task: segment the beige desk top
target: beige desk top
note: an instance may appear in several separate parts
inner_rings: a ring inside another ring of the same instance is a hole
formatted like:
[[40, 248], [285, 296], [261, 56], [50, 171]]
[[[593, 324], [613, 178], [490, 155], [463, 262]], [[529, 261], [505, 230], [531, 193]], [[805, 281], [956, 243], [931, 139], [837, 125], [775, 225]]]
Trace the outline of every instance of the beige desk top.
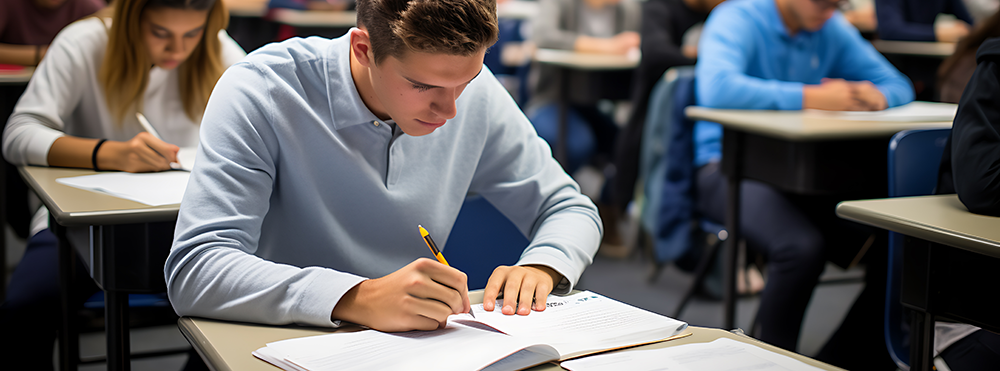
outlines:
[[938, 42], [893, 41], [885, 40], [875, 40], [871, 43], [880, 53], [888, 54], [909, 55], [946, 58], [953, 54], [956, 46], [956, 43]]
[[714, 109], [694, 106], [686, 107], [685, 113], [690, 119], [711, 121], [742, 131], [786, 139], [803, 141], [816, 140], [852, 139], [889, 136], [903, 130], [914, 129], [928, 129], [951, 128], [952, 121], [932, 122], [907, 122], [846, 120], [830, 115], [800, 111], [749, 110]]
[[837, 215], [845, 219], [851, 220], [926, 240], [964, 249], [984, 255], [1000, 258], [1000, 218], [970, 213], [955, 194], [924, 196], [840, 202], [836, 209]]
[[497, 4], [497, 14], [498, 18], [515, 19], [531, 19], [538, 13], [539, 9], [538, 1], [511, 0], [510, 0]]
[[283, 9], [274, 9], [273, 12], [274, 21], [294, 26], [307, 27], [324, 27], [347, 28], [356, 26], [356, 11], [318, 11]]
[[27, 67], [19, 71], [8, 71], [0, 72], [0, 85], [6, 85], [27, 84], [30, 80], [35, 68], [33, 67]]
[[536, 50], [533, 59], [538, 62], [563, 67], [580, 70], [591, 70], [595, 71], [612, 70], [622, 70], [633, 69], [639, 64], [639, 58], [620, 55], [592, 54], [574, 52], [565, 50], [549, 49], [540, 48]]
[[56, 168], [32, 166], [23, 166], [18, 168], [25, 181], [36, 193], [59, 224], [66, 226], [106, 225], [163, 221], [176, 219], [179, 204], [154, 207], [137, 202], [69, 186], [55, 182], [57, 178], [97, 174], [93, 171], [85, 169]]
[[[181, 331], [204, 358], [209, 360], [213, 369], [220, 370], [273, 371], [279, 369], [254, 357], [251, 352], [262, 347], [271, 342], [299, 337], [318, 335], [334, 332], [334, 329], [307, 328], [292, 326], [273, 326], [239, 323], [185, 317], [177, 321]], [[689, 327], [690, 336], [674, 340], [643, 346], [635, 349], [654, 349], [692, 343], [709, 342], [723, 337], [753, 344], [767, 350], [789, 356], [810, 365], [827, 370], [840, 370], [839, 368], [763, 343], [751, 338], [723, 330], [699, 327]], [[536, 371], [554, 371], [563, 369], [553, 364], [544, 364], [530, 369]], [[482, 301], [482, 290], [469, 293], [471, 298], [475, 304]]]

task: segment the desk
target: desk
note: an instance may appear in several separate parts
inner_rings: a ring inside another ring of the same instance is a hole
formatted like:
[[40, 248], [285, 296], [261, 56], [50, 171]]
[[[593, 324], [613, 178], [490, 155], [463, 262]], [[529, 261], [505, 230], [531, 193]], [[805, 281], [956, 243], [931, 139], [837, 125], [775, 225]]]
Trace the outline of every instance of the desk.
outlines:
[[[178, 320], [179, 329], [207, 363], [212, 370], [275, 371], [275, 367], [254, 357], [251, 352], [271, 342], [299, 337], [318, 335], [334, 332], [334, 329], [307, 328], [292, 326], [272, 326], [229, 322], [187, 317]], [[679, 339], [643, 346], [635, 349], [654, 349], [692, 343], [700, 343], [709, 342], [723, 337], [753, 344], [767, 350], [791, 357], [813, 366], [828, 370], [840, 370], [839, 368], [760, 342], [746, 336], [738, 335], [723, 330], [699, 327], [689, 327], [688, 331], [693, 335]], [[564, 369], [548, 362], [530, 369], [534, 371], [555, 371]], [[482, 302], [482, 290], [470, 292], [470, 299], [475, 303]]]
[[[688, 107], [685, 114], [691, 119], [718, 122], [724, 126], [722, 170], [728, 179], [726, 227], [730, 235], [725, 244], [723, 292], [725, 328], [735, 328], [735, 272], [737, 244], [740, 239], [739, 221], [740, 181], [744, 178], [757, 180], [771, 185], [782, 191], [800, 194], [871, 193], [882, 196], [886, 188], [886, 153], [890, 136], [901, 130], [921, 128], [950, 128], [952, 122], [889, 122], [853, 121], [807, 114], [801, 111], [731, 110]], [[845, 146], [852, 149], [845, 153]]]
[[1000, 218], [969, 213], [955, 194], [841, 202], [837, 208], [837, 214], [842, 218], [908, 235], [905, 245], [900, 299], [903, 305], [916, 311], [911, 328], [910, 365], [913, 370], [930, 369], [933, 353], [934, 317], [940, 316], [968, 323], [996, 332], [1000, 332], [1000, 317], [996, 309], [1000, 304], [1000, 298], [989, 290], [978, 290], [974, 288], [1000, 281]]
[[103, 194], [70, 187], [56, 182], [57, 178], [94, 174], [93, 170], [26, 166], [17, 168], [28, 185], [39, 197], [50, 213], [50, 226], [59, 238], [60, 280], [62, 303], [62, 325], [60, 333], [60, 367], [65, 370], [75, 369], [79, 358], [76, 332], [73, 323], [76, 308], [69, 308], [69, 298], [73, 284], [71, 279], [76, 257], [66, 237], [66, 227], [90, 227], [90, 246], [77, 246], [79, 255], [87, 258], [90, 274], [105, 292], [105, 312], [108, 370], [128, 370], [130, 358], [128, 324], [128, 293], [159, 292], [165, 291], [162, 269], [172, 240], [172, 232], [150, 228], [151, 223], [175, 221], [179, 205], [151, 206]]
[[555, 149], [555, 158], [565, 167], [568, 159], [566, 154], [568, 131], [568, 109], [570, 103], [589, 104], [601, 99], [625, 99], [629, 97], [632, 71], [639, 63], [638, 56], [589, 54], [563, 50], [547, 49], [537, 49], [533, 57], [535, 62], [559, 67], [559, 119], [558, 142]]
[[524, 20], [533, 18], [539, 11], [539, 6], [538, 1], [530, 0], [508, 0], [497, 4], [497, 17], [503, 19], [520, 19]]
[[956, 44], [947, 42], [928, 42], [906, 41], [873, 40], [872, 43], [876, 50], [884, 54], [906, 55], [911, 56], [931, 57], [944, 59], [952, 55], [955, 50]]
[[26, 67], [19, 71], [8, 71], [0, 72], [0, 85], [25, 85], [29, 82], [32, 75], [35, 69], [34, 67]]
[[355, 11], [314, 11], [279, 8], [273, 10], [272, 15], [274, 21], [285, 24], [298, 27], [346, 28], [355, 27], [357, 14]]

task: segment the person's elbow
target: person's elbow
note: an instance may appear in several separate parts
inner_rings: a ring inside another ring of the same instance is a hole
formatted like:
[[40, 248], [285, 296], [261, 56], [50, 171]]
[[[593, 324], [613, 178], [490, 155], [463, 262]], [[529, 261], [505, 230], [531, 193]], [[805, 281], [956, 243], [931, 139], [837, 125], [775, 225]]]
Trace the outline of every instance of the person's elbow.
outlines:
[[994, 216], [1000, 216], [1000, 164], [993, 164], [993, 166], [987, 174], [982, 174], [978, 179], [962, 181], [960, 172], [956, 168], [955, 177], [955, 188], [959, 198], [969, 211], [978, 214]]

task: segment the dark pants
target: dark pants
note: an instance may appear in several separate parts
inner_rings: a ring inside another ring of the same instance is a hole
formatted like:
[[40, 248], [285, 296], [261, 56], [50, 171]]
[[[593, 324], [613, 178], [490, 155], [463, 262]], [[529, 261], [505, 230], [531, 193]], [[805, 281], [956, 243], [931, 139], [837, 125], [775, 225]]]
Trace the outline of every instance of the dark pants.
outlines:
[[989, 370], [993, 370], [1000, 369], [1000, 335], [984, 330], [979, 330], [951, 345], [940, 354], [951, 370], [956, 371]]
[[[52, 232], [46, 229], [31, 237], [28, 241], [25, 253], [14, 272], [8, 287], [6, 300], [0, 307], [0, 350], [0, 358], [4, 359], [4, 369], [19, 370], [52, 370], [54, 346], [60, 324], [60, 313], [58, 241]], [[81, 308], [84, 302], [99, 290], [78, 257], [74, 276], [75, 288], [72, 298], [71, 308]]]

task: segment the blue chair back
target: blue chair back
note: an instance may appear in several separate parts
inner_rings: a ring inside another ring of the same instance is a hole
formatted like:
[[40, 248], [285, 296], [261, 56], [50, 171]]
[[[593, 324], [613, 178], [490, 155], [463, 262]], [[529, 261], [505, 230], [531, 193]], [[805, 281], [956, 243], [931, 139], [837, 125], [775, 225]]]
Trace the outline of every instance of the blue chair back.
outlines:
[[[939, 165], [945, 144], [950, 133], [950, 129], [932, 129], [928, 130], [908, 130], [897, 133], [891, 139], [888, 151], [888, 197], [901, 197], [933, 194], [936, 184]], [[903, 236], [890, 231], [889, 236], [889, 263], [887, 281], [884, 330], [887, 347], [892, 358], [900, 369], [908, 371], [909, 347], [900, 300], [901, 267], [903, 256]]]
[[449, 264], [467, 274], [469, 290], [483, 289], [494, 269], [500, 265], [512, 265], [518, 261], [529, 241], [511, 221], [486, 200], [479, 196], [473, 196], [466, 199], [461, 209], [451, 232], [442, 248], [442, 253], [447, 257]]

